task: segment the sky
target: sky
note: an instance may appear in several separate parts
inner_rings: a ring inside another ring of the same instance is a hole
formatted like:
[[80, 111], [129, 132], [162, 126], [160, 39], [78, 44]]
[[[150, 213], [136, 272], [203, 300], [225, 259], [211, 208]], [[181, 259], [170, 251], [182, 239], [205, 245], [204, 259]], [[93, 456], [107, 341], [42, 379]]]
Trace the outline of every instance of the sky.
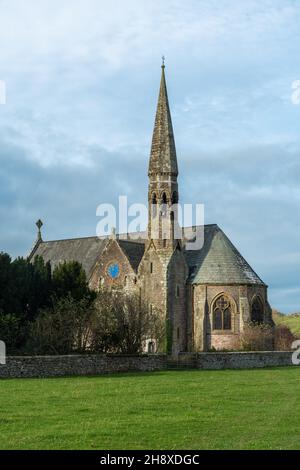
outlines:
[[254, 269], [269, 287], [269, 298], [272, 306], [286, 313], [300, 311], [300, 81], [300, 0], [188, 0], [184, 2], [175, 0], [50, 0], [0, 0], [0, 95], [5, 87], [5, 104], [0, 100], [0, 250], [10, 253], [12, 257], [28, 255], [36, 237], [35, 221], [40, 218], [44, 221], [43, 236], [45, 240], [95, 235], [97, 222], [96, 209], [100, 203], [117, 203], [118, 195], [127, 195], [130, 203], [147, 203], [147, 170], [161, 70], [161, 55], [166, 56], [166, 76], [178, 157], [181, 202], [205, 204], [205, 223], [218, 223]]

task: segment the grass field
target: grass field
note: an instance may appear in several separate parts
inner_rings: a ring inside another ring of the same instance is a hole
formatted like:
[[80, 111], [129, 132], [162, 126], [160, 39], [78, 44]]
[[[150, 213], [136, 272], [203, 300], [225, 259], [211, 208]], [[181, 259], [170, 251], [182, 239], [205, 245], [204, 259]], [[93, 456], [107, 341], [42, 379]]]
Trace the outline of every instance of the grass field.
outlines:
[[283, 325], [281, 324], [288, 326], [294, 334], [298, 337], [300, 337], [300, 313], [285, 315], [275, 310], [272, 311], [273, 319], [276, 325]]
[[126, 374], [101, 377], [77, 378], [0, 380], [1, 397], [0, 408], [1, 449], [213, 449], [300, 449], [300, 368], [285, 368], [235, 371], [174, 371], [138, 374]]

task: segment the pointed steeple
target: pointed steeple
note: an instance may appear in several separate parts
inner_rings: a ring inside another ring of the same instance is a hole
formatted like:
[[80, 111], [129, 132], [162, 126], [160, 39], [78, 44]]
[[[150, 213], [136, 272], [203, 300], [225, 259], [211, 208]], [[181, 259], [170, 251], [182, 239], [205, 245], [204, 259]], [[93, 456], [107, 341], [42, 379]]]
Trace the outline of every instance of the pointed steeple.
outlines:
[[171, 117], [166, 84], [164, 59], [163, 57], [162, 71], [159, 95], [157, 107], [155, 123], [153, 135], [148, 175], [151, 176], [157, 174], [166, 173], [174, 176], [178, 176], [177, 158]]

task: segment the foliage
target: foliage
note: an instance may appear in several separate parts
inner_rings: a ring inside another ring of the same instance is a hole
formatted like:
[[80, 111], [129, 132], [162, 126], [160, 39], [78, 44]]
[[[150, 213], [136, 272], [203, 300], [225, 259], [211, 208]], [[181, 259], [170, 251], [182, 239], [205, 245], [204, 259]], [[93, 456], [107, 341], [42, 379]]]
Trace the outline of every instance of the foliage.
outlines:
[[293, 342], [296, 338], [291, 331], [289, 327], [283, 324], [275, 328], [275, 336], [274, 340], [275, 346], [275, 350], [282, 351], [291, 351], [293, 347], [291, 347]]
[[142, 352], [144, 344], [147, 339], [151, 339], [156, 341], [160, 348], [162, 344], [164, 333], [163, 322], [159, 311], [154, 310], [150, 310], [147, 304], [141, 301], [137, 295], [133, 295], [125, 294], [119, 291], [112, 292], [102, 289], [99, 293], [96, 300], [95, 305], [96, 314], [95, 319], [95, 327], [93, 331], [92, 350], [99, 352], [114, 352], [132, 354]]
[[91, 303], [95, 296], [89, 289], [85, 272], [80, 264], [76, 262], [66, 262], [56, 266], [52, 276], [50, 263], [45, 263], [42, 257], [37, 256], [31, 261], [27, 258], [18, 258], [13, 261], [7, 253], [0, 253], [0, 339], [5, 340], [9, 354], [25, 347], [27, 335], [32, 323], [35, 323], [40, 311], [51, 310], [54, 300], [67, 298], [70, 305], [70, 297], [79, 302], [79, 310], [81, 299], [87, 299]]
[[55, 267], [52, 278], [53, 292], [57, 298], [63, 298], [67, 296], [70, 296], [75, 299], [78, 300], [92, 296], [90, 289], [89, 289], [85, 271], [80, 263], [76, 261], [70, 261], [68, 262], [64, 262]]
[[300, 313], [288, 314], [283, 314], [277, 311], [278, 310], [273, 310], [272, 312], [272, 316], [274, 321], [277, 326], [284, 325], [288, 326], [293, 334], [297, 337], [300, 337]]
[[43, 310], [31, 327], [28, 349], [34, 353], [51, 355], [64, 354], [69, 354], [73, 352], [81, 353], [87, 351], [90, 332], [93, 310], [90, 305], [89, 299], [76, 300], [70, 296], [55, 300], [51, 308]]
[[243, 331], [241, 335], [241, 345], [244, 350], [254, 351], [258, 351], [271, 350], [274, 348], [274, 331], [273, 327], [267, 324], [263, 323], [259, 324], [250, 322], [246, 324], [245, 323]]
[[21, 317], [23, 322], [31, 321], [35, 318], [39, 309], [49, 303], [51, 288], [51, 270], [49, 262], [45, 264], [41, 257], [36, 257], [32, 264], [28, 259], [18, 258], [13, 261], [6, 253], [0, 253], [0, 283], [1, 287], [0, 294], [0, 308], [3, 314], [15, 314]]
[[32, 325], [28, 350], [38, 354], [102, 353], [111, 352], [133, 354], [142, 352], [144, 341], [148, 338], [154, 339], [160, 343], [163, 335], [162, 323], [158, 314], [150, 311], [135, 295], [126, 295], [119, 292], [113, 292], [101, 289], [93, 303], [88, 296], [80, 300], [75, 299], [69, 294], [68, 298], [55, 299], [51, 307], [43, 310]]
[[17, 315], [0, 313], [0, 339], [5, 342], [7, 350], [11, 354], [16, 353], [22, 346], [25, 343], [27, 330], [26, 325], [22, 324], [21, 318]]

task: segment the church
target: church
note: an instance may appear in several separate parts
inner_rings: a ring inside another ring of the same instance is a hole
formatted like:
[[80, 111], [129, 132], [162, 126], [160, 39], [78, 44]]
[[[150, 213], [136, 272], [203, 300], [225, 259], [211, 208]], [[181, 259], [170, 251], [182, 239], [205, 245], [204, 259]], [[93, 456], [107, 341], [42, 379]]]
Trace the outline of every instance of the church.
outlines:
[[[208, 351], [213, 349], [222, 350], [237, 348], [239, 337], [248, 321], [272, 324], [272, 314], [267, 295], [267, 286], [245, 260], [218, 225], [214, 224], [198, 227], [203, 232], [203, 245], [197, 249], [191, 249], [186, 237], [187, 229], [180, 238], [174, 235], [180, 231], [177, 213], [174, 209], [179, 202], [178, 177], [178, 165], [165, 76], [165, 65], [163, 65], [148, 171], [148, 232], [122, 235], [113, 234], [108, 237], [90, 237], [51, 241], [43, 241], [41, 234], [42, 221], [38, 222], [38, 238], [30, 254], [31, 259], [38, 255], [51, 263], [52, 269], [61, 262], [74, 260], [81, 263], [86, 273], [91, 288], [96, 290], [103, 286], [109, 288], [119, 288], [139, 295], [141, 299], [149, 305], [149, 309], [155, 308], [161, 312], [166, 322], [168, 334], [167, 349], [169, 353]], [[155, 352], [156, 344], [150, 340], [146, 347], [149, 352]], [[197, 231], [197, 227], [190, 227], [191, 236]]]

